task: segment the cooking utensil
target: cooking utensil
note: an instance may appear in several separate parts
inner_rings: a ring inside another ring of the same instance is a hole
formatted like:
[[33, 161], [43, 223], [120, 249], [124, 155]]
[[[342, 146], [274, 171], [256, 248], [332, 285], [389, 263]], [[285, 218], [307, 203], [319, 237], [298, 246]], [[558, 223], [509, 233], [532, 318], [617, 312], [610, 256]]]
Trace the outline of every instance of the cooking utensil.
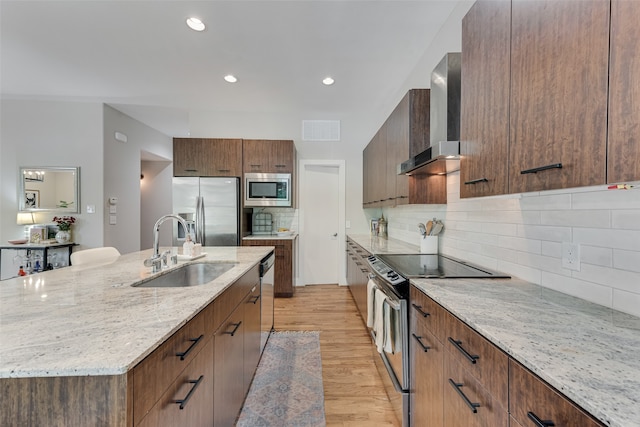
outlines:
[[418, 226], [420, 233], [423, 238], [427, 235], [427, 232], [424, 224], [423, 223], [419, 223]]
[[444, 227], [443, 223], [441, 221], [437, 221], [435, 225], [434, 225], [430, 235], [437, 235], [441, 232]]
[[433, 226], [433, 221], [431, 220], [429, 220], [426, 225], [426, 233], [427, 235], [431, 235], [431, 233]]

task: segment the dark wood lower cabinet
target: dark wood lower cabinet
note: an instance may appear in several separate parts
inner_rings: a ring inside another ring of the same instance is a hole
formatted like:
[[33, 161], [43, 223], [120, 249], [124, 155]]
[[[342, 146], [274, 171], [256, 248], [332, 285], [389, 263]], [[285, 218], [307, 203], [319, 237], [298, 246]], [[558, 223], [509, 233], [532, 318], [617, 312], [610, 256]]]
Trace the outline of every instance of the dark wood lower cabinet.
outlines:
[[413, 331], [410, 340], [410, 345], [415, 349], [412, 353], [411, 367], [414, 378], [412, 385], [412, 393], [410, 406], [411, 410], [411, 425], [415, 427], [443, 426], [443, 374], [442, 370], [444, 353], [444, 349], [442, 343], [422, 325], [418, 325]]
[[599, 427], [603, 425], [584, 412], [578, 407], [546, 384], [516, 361], [510, 359], [509, 376], [510, 413], [515, 420], [524, 427], [535, 427], [539, 425], [533, 420], [552, 421], [554, 426], [571, 427]]
[[242, 240], [242, 246], [274, 246], [276, 259], [275, 264], [274, 278], [275, 282], [274, 287], [274, 297], [293, 297], [295, 290], [295, 262], [296, 238], [292, 239], [272, 239], [267, 238], [261, 239]]
[[256, 285], [250, 294], [244, 299], [244, 324], [245, 328], [244, 333], [244, 370], [243, 374], [244, 382], [244, 394], [247, 393], [251, 383], [260, 358], [261, 310], [261, 301], [260, 286]]

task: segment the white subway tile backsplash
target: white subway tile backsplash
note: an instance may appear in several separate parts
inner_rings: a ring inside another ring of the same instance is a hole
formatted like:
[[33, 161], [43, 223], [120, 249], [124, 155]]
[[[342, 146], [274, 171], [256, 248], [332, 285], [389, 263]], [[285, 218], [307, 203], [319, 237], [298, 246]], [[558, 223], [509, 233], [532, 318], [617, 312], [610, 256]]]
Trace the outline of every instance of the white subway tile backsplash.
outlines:
[[613, 292], [613, 297], [612, 308], [621, 311], [637, 316], [640, 316], [640, 294], [614, 289]]
[[[440, 252], [489, 268], [606, 306], [637, 314], [640, 297], [640, 190], [607, 190], [605, 185], [600, 186], [469, 199], [459, 199], [459, 172], [447, 176], [448, 205], [414, 205], [383, 209], [389, 221], [389, 236], [417, 246], [418, 233], [417, 224], [435, 217], [443, 219], [446, 227], [440, 237]], [[562, 268], [562, 242], [572, 242], [581, 244], [581, 271], [575, 272]], [[381, 209], [369, 210], [378, 218]]]

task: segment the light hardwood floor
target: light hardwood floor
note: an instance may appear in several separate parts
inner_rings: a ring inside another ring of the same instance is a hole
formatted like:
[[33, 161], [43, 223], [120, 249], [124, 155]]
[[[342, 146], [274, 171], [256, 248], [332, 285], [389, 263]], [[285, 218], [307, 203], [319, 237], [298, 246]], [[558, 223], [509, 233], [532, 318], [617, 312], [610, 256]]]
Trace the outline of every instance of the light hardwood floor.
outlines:
[[277, 331], [294, 330], [316, 330], [321, 332], [320, 336], [325, 402], [325, 414], [327, 427], [342, 426], [390, 426], [399, 427], [400, 423], [396, 418], [373, 360], [375, 351], [348, 288], [335, 285], [316, 285], [296, 288], [294, 298], [276, 298], [274, 326]]

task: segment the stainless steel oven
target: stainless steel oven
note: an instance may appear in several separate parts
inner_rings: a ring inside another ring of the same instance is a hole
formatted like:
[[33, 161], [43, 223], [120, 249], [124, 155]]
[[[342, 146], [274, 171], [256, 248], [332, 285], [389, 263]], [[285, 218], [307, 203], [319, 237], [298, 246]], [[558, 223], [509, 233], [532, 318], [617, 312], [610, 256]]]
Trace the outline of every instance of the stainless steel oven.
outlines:
[[370, 277], [367, 294], [369, 311], [373, 310], [374, 319], [376, 309], [380, 307], [375, 304], [380, 294], [388, 316], [382, 315], [383, 325], [367, 319], [376, 352], [380, 349], [379, 331], [397, 333], [391, 345], [383, 346], [379, 356], [374, 358], [387, 392], [398, 418], [404, 427], [408, 427], [410, 423], [409, 395], [411, 376], [409, 360], [411, 345], [409, 338], [409, 316], [407, 308], [410, 302], [410, 278], [508, 278], [509, 276], [447, 256], [426, 254], [383, 254], [369, 257], [367, 260], [373, 273]]

